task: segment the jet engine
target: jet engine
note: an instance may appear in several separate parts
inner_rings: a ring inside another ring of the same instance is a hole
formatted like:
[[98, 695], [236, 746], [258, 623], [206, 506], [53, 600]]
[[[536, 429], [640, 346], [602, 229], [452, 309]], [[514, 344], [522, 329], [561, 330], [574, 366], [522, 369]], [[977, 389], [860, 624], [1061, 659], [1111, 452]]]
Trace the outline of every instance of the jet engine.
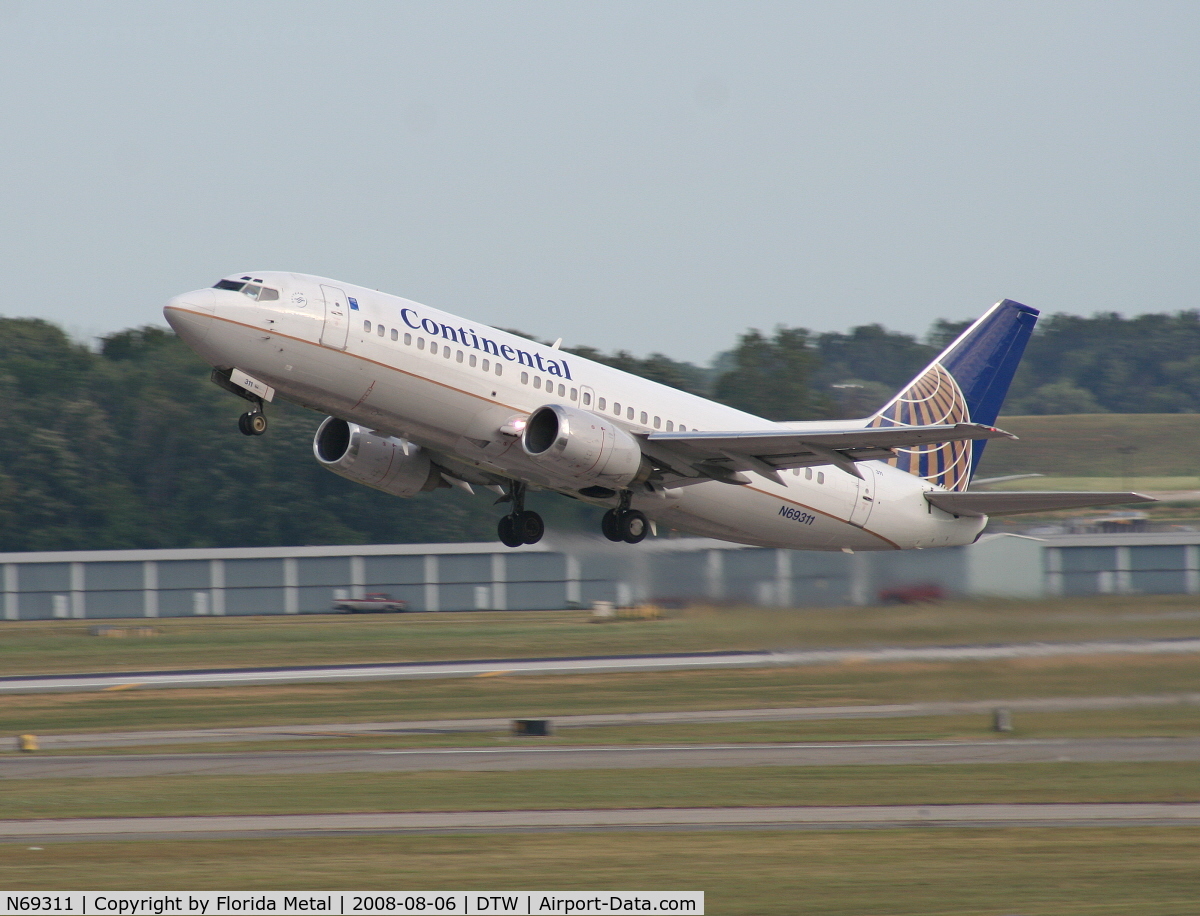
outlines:
[[440, 472], [434, 467], [427, 452], [414, 444], [395, 438], [379, 436], [360, 426], [335, 417], [327, 417], [318, 429], [314, 438], [313, 449], [316, 460], [329, 470], [352, 481], [372, 487], [398, 497], [411, 497], [420, 492], [435, 489], [441, 484]]
[[597, 414], [560, 404], [551, 404], [540, 407], [529, 416], [521, 438], [523, 451], [555, 477], [571, 483], [574, 489], [597, 485], [623, 490], [636, 480], [644, 480], [652, 470], [635, 438], [625, 430]]

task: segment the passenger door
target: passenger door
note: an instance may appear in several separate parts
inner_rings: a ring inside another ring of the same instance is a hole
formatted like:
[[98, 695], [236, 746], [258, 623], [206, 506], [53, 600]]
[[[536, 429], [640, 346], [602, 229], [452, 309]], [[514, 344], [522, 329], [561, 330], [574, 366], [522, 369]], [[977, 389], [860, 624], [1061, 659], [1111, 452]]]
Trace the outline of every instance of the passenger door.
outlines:
[[857, 491], [848, 521], [853, 525], [861, 528], [866, 526], [874, 504], [875, 486], [875, 479], [876, 475], [873, 467], [868, 462], [864, 462], [857, 467], [862, 474], [862, 479], [857, 481]]
[[349, 321], [347, 299], [343, 291], [337, 288], [321, 285], [321, 289], [324, 300], [325, 314], [323, 329], [320, 341], [321, 345], [344, 351], [347, 345]]

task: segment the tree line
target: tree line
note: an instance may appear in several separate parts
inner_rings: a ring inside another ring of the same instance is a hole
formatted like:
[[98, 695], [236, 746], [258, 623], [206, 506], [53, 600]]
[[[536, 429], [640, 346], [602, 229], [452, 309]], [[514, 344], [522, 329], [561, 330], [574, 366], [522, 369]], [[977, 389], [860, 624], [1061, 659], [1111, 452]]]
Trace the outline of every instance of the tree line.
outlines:
[[[97, 350], [70, 339], [59, 327], [39, 319], [0, 317], [0, 551], [489, 540], [498, 514], [489, 499], [443, 490], [408, 500], [386, 498], [325, 471], [311, 457], [311, 439], [321, 417], [287, 404], [271, 405], [271, 432], [262, 438], [244, 438], [234, 428], [242, 404], [208, 381], [208, 368], [168, 330], [152, 327], [127, 330], [102, 339]], [[870, 324], [842, 332], [813, 334], [803, 328], [749, 329], [710, 366], [701, 367], [656, 353], [643, 357], [576, 346], [569, 352], [775, 420], [864, 416], [880, 406], [967, 324], [938, 321], [923, 340]], [[1149, 413], [1195, 412], [1200, 401], [1200, 311], [1125, 317], [1113, 314], [1044, 317], [1030, 343], [1005, 410], [1008, 415], [1100, 412]], [[534, 498], [552, 526], [592, 528], [596, 510], [559, 497]]]

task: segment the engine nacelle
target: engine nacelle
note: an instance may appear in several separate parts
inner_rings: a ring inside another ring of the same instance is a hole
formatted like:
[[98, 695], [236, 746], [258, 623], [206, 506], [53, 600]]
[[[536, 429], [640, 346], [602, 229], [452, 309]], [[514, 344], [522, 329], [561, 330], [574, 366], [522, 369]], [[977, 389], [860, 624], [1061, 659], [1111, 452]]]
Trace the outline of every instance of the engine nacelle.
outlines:
[[314, 454], [319, 463], [331, 471], [352, 481], [372, 487], [398, 497], [411, 497], [420, 492], [435, 489], [441, 482], [440, 474], [433, 465], [427, 453], [418, 446], [390, 437], [380, 437], [357, 425], [335, 417], [327, 417], [317, 431], [313, 445]]
[[521, 438], [523, 450], [555, 477], [574, 484], [575, 489], [596, 485], [623, 490], [637, 480], [646, 478], [651, 469], [634, 437], [622, 428], [594, 413], [558, 404], [550, 404], [539, 408], [530, 415]]

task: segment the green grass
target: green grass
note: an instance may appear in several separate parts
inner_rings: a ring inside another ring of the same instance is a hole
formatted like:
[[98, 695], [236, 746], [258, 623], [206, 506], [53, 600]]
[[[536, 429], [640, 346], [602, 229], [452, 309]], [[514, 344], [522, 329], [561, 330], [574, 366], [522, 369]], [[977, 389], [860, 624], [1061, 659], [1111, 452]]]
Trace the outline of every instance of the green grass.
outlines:
[[177, 776], [70, 779], [11, 779], [0, 782], [0, 809], [8, 819], [82, 817], [360, 812], [735, 806], [1083, 802], [1155, 802], [1200, 801], [1200, 786], [1194, 762], [1153, 763], [1053, 763], [903, 766], [681, 768], [467, 772], [447, 771], [240, 776]]
[[52, 844], [35, 851], [24, 845], [6, 847], [0, 857], [0, 886], [7, 890], [70, 887], [171, 890], [284, 889], [498, 889], [704, 890], [707, 913], [729, 916], [1119, 916], [1193, 916], [1197, 911], [1200, 829], [1175, 827], [1086, 829], [918, 829], [822, 832], [788, 831], [385, 837], [335, 837], [139, 843]]
[[[1200, 884], [1200, 829], [1163, 828], [822, 831], [640, 832], [306, 838], [0, 846], [0, 888], [68, 887], [173, 889], [464, 888], [696, 889], [707, 891], [709, 912], [751, 914], [956, 914], [1187, 914], [1195, 916]], [[143, 641], [91, 639], [80, 622], [0, 624], [0, 669], [6, 673], [141, 668], [833, 645], [913, 644], [1196, 635], [1195, 598], [1111, 599], [1090, 601], [984, 602], [905, 608], [780, 612], [696, 611], [661, 622], [593, 625], [581, 614], [416, 615], [396, 618], [273, 618], [157, 622], [164, 635]], [[237, 688], [11, 696], [0, 698], [0, 734], [499, 716], [504, 718], [578, 713], [857, 704], [934, 700], [1193, 692], [1200, 681], [1197, 655], [1123, 655], [959, 663], [845, 664], [820, 667], [545, 677], [505, 677]], [[958, 766], [743, 768], [4, 780], [0, 784], [0, 812], [11, 818], [131, 815], [729, 805], [1200, 800], [1195, 763], [1057, 763]], [[990, 736], [986, 715], [891, 720], [634, 727], [566, 731], [555, 743], [832, 740]], [[1014, 714], [1018, 737], [1117, 734], [1196, 734], [1200, 713], [1190, 706], [1151, 709]], [[496, 734], [382, 739], [383, 746], [515, 743]], [[351, 746], [369, 746], [379, 739], [348, 739]]]
[[[980, 471], [981, 477], [1023, 473], [1040, 473], [1068, 477], [1196, 477], [1200, 472], [1200, 414], [1085, 414], [1061, 416], [1005, 416], [998, 419], [996, 425], [1020, 437], [1018, 441], [996, 441], [988, 445]], [[1129, 453], [1121, 453], [1120, 448], [1132, 448]]]
[[843, 664], [834, 666], [529, 677], [504, 677], [251, 687], [4, 696], [0, 704], [0, 734], [81, 732], [316, 723], [363, 722], [471, 717], [521, 718], [590, 713], [868, 704], [942, 700], [986, 700], [1021, 697], [1098, 696], [1192, 692], [1197, 689], [1200, 658], [1186, 655], [1076, 656], [952, 663]]
[[698, 744], [920, 740], [964, 740], [1028, 738], [1127, 737], [1188, 737], [1200, 735], [1200, 706], [1179, 706], [1061, 712], [1016, 712], [1014, 731], [1000, 735], [993, 732], [990, 713], [896, 718], [702, 724], [690, 723], [659, 725], [565, 728], [544, 739], [515, 738], [507, 731], [398, 734], [363, 737], [331, 730], [328, 736], [299, 739], [229, 741], [48, 750], [40, 753], [52, 756], [194, 753], [227, 753], [465, 747]]
[[1181, 612], [1200, 611], [1198, 599], [1187, 596], [1142, 596], [1081, 599], [959, 601], [907, 607], [767, 610], [742, 608], [698, 608], [673, 614], [669, 619], [595, 624], [587, 612], [530, 612], [431, 614], [359, 617], [334, 616], [162, 619], [149, 622], [160, 632], [155, 637], [118, 639], [88, 636], [91, 621], [0, 622], [0, 671], [7, 675], [319, 664], [337, 664], [493, 658], [912, 644], [1192, 636], [1200, 633], [1200, 616], [1172, 619]]

